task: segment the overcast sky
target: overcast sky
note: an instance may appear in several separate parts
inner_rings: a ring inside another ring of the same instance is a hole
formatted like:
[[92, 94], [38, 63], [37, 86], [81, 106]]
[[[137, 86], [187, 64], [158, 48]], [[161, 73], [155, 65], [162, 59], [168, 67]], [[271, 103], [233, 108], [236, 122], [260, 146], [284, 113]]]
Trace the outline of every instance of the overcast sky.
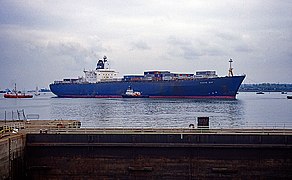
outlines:
[[12, 88], [14, 83], [18, 84], [19, 89], [33, 89], [37, 86], [46, 88], [51, 82], [65, 78], [75, 78], [83, 75], [83, 69], [94, 69], [98, 59], [106, 55], [111, 63], [111, 68], [116, 69], [121, 77], [125, 74], [141, 74], [146, 70], [169, 70], [173, 72], [184, 72], [193, 73], [198, 70], [216, 70], [218, 75], [223, 76], [228, 74], [229, 58], [233, 59], [234, 73], [248, 75], [244, 83], [260, 83], [264, 82], [281, 83], [292, 83], [292, 0], [192, 0], [167, 0], [163, 1], [153, 0], [77, 0], [50, 0], [46, 1], [40, 0], [26, 1], [0, 0], [0, 89]]

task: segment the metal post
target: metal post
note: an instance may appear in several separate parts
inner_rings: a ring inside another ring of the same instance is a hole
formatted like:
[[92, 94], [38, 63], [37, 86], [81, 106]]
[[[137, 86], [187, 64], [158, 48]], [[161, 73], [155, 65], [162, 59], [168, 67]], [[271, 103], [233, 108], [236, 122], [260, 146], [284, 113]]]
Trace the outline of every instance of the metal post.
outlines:
[[18, 121], [19, 119], [20, 121], [20, 111], [17, 110]]
[[9, 179], [11, 179], [12, 175], [12, 167], [11, 169], [12, 163], [11, 165], [12, 161], [12, 157], [10, 156], [12, 156], [11, 151], [11, 138], [8, 139], [8, 144], [9, 150], [8, 148], [9, 153], [8, 151], [9, 159]]
[[27, 119], [24, 112], [24, 109], [22, 110], [24, 119], [26, 122]]

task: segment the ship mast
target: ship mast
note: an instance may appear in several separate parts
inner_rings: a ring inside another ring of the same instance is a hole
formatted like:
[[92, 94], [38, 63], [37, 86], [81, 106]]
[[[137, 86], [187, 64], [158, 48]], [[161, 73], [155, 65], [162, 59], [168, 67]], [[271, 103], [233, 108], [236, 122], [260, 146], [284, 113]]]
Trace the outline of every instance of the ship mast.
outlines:
[[14, 93], [17, 94], [16, 82], [14, 85]]
[[103, 59], [104, 65], [108, 65], [104, 67], [106, 68], [104, 69], [110, 69], [110, 64], [108, 62], [107, 56], [104, 55]]
[[229, 60], [230, 68], [229, 66], [228, 76], [231, 77], [233, 76], [233, 71], [232, 64], [233, 60], [231, 59]]

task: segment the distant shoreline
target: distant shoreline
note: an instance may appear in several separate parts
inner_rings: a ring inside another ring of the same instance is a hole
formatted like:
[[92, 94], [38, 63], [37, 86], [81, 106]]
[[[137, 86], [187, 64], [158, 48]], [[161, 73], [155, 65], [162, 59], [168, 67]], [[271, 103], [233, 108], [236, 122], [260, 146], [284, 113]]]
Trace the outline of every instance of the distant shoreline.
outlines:
[[285, 92], [292, 92], [292, 90], [287, 91], [275, 90], [243, 90], [239, 89], [238, 92], [260, 92], [258, 91], [267, 92], [280, 92], [278, 93]]
[[260, 91], [267, 92], [292, 92], [292, 84], [283, 84], [267, 83], [263, 83], [261, 84], [242, 84], [239, 89], [239, 92], [256, 92]]

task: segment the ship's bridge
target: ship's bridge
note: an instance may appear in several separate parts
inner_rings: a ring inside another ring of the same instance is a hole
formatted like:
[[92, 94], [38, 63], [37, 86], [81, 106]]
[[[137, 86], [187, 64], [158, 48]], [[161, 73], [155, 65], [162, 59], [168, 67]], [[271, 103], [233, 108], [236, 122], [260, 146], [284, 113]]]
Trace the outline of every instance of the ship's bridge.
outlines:
[[85, 81], [89, 82], [90, 83], [94, 83], [102, 81], [105, 81], [116, 80], [118, 73], [114, 69], [110, 69], [110, 66], [106, 56], [104, 56], [103, 59], [99, 59], [95, 70], [84, 70], [85, 76]]
[[103, 81], [115, 80], [117, 78], [118, 72], [117, 72], [113, 69], [99, 69], [97, 70], [84, 70], [85, 76], [85, 81], [87, 82], [94, 83], [98, 82]]

